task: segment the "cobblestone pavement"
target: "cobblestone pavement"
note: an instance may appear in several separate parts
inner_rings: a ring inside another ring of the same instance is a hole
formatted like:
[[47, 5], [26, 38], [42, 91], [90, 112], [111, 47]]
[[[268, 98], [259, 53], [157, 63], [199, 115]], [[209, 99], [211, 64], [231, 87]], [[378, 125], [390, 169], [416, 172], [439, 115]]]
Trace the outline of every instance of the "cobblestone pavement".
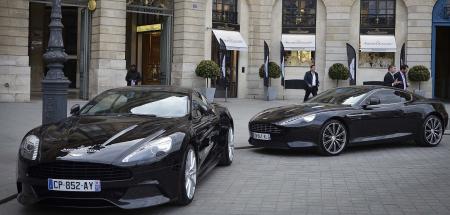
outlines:
[[[340, 157], [324, 157], [317, 155], [316, 151], [311, 149], [293, 151], [279, 150], [241, 149], [236, 151], [236, 161], [229, 167], [218, 167], [200, 182], [195, 199], [190, 206], [182, 207], [169, 205], [130, 211], [115, 209], [99, 210], [46, 208], [42, 207], [23, 207], [14, 200], [0, 205], [0, 214], [10, 215], [23, 214], [67, 215], [78, 214], [134, 214], [138, 215], [151, 214], [357, 214], [450, 214], [450, 136], [446, 135], [439, 147], [431, 148], [418, 147], [411, 143], [398, 143], [353, 147], [346, 150]], [[0, 104], [0, 116], [2, 120], [0, 127], [2, 141], [0, 152], [1, 183], [0, 192], [14, 192], [15, 159], [17, 152], [17, 139], [22, 137], [24, 132], [40, 122], [40, 118], [30, 117], [40, 112], [40, 108], [33, 107], [33, 103], [28, 103], [15, 110], [13, 105]], [[236, 140], [238, 146], [248, 146], [246, 124], [253, 114], [265, 108], [291, 103], [296, 101], [279, 101], [271, 103], [262, 101], [236, 100], [224, 104], [230, 108], [236, 124]], [[24, 110], [28, 115], [11, 115]], [[15, 124], [6, 125], [3, 119]], [[2, 113], [9, 110], [8, 114]], [[7, 105], [9, 109], [4, 109]]]

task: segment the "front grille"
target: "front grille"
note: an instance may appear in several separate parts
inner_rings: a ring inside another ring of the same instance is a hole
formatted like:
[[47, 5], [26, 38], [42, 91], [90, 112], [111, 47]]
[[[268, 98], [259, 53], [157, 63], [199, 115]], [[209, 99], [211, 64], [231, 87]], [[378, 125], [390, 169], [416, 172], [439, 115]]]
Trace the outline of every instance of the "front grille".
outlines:
[[253, 123], [249, 125], [251, 133], [252, 132], [263, 133], [275, 134], [279, 134], [281, 133], [281, 129], [276, 126], [271, 124], [257, 123]]
[[124, 180], [129, 179], [133, 176], [130, 171], [124, 168], [117, 167], [112, 165], [92, 163], [76, 162], [54, 162], [52, 163], [45, 163], [30, 167], [28, 171], [29, 176], [37, 178], [48, 179], [46, 178], [61, 179], [88, 180], [114, 181], [119, 180]]

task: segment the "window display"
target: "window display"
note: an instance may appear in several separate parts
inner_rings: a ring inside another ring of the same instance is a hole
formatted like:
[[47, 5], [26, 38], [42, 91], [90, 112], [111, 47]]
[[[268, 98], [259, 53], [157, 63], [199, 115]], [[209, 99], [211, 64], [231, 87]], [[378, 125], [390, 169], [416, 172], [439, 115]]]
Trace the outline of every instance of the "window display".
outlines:
[[285, 63], [286, 66], [306, 67], [308, 67], [313, 64], [314, 64], [315, 55], [315, 51], [286, 51]]
[[362, 68], [368, 68], [383, 69], [388, 68], [389, 65], [393, 65], [395, 62], [395, 53], [389, 52], [360, 52], [359, 63], [359, 67]]

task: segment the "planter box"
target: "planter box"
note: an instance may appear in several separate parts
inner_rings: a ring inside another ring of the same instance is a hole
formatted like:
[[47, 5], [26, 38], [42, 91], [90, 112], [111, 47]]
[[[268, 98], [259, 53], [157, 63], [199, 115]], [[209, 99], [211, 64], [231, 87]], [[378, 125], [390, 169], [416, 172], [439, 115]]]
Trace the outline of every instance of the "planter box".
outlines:
[[214, 100], [214, 99], [216, 88], [201, 88], [200, 91], [206, 98], [208, 101], [208, 102], [212, 103]]
[[425, 97], [426, 93], [424, 90], [414, 90], [414, 93], [421, 96]]
[[265, 87], [264, 89], [265, 99], [269, 101], [276, 100], [277, 96], [277, 88], [275, 87]]

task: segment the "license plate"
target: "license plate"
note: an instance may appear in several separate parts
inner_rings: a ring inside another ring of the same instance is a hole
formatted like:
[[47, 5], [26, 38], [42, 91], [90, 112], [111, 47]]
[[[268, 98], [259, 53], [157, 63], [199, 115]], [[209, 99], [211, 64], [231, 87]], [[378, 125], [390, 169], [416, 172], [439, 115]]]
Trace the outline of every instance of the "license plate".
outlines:
[[56, 191], [77, 192], [99, 192], [101, 191], [101, 187], [100, 180], [77, 180], [55, 179], [48, 179], [48, 190]]
[[257, 133], [253, 132], [253, 137], [254, 139], [263, 140], [271, 140], [270, 134], [261, 133]]

